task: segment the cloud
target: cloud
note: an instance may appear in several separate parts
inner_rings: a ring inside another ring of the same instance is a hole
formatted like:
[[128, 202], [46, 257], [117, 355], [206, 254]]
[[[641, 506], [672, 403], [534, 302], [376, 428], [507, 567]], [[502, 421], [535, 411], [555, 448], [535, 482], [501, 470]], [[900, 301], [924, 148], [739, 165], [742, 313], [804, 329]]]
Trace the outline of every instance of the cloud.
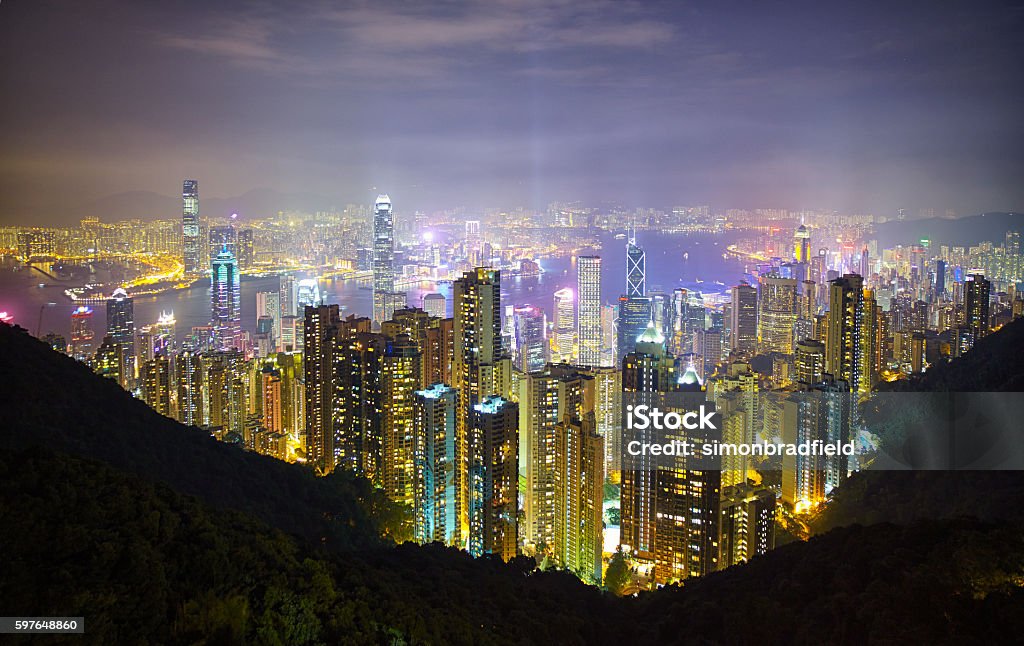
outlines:
[[[189, 21], [187, 34], [179, 31], [159, 35], [161, 45], [238, 65], [297, 76], [339, 76], [416, 78], [426, 76], [433, 79], [500, 55], [505, 65], [536, 66], [528, 54], [547, 53], [556, 56], [591, 51], [649, 49], [669, 43], [675, 36], [673, 26], [641, 13], [631, 5], [607, 2], [590, 4], [500, 2], [475, 2], [445, 9], [398, 4], [358, 4], [343, 9], [319, 5], [306, 12], [291, 5], [286, 9], [270, 9], [240, 20], [228, 14], [214, 14], [203, 20]], [[201, 23], [212, 26], [197, 33], [192, 30]]]

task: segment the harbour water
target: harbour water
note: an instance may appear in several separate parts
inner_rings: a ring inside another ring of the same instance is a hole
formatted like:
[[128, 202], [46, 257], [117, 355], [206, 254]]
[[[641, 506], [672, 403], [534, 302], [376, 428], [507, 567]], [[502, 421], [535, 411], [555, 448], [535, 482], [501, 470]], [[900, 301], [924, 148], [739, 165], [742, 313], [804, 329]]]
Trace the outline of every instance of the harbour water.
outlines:
[[[723, 256], [727, 245], [734, 241], [730, 235], [705, 233], [675, 234], [641, 231], [636, 240], [646, 253], [648, 291], [670, 291], [681, 286], [705, 292], [722, 292], [742, 278], [748, 268], [741, 259]], [[23, 269], [19, 271], [0, 270], [0, 311], [7, 311], [16, 322], [34, 334], [38, 325], [41, 333], [52, 331], [68, 337], [70, 330], [70, 314], [76, 305], [62, 292], [75, 283], [53, 281], [34, 271]], [[179, 333], [209, 323], [210, 293], [208, 281], [200, 281], [194, 287], [135, 299], [135, 323], [137, 327], [155, 322], [162, 311], [173, 311]], [[502, 287], [502, 302], [509, 304], [533, 304], [551, 312], [554, 291], [565, 287], [576, 288], [575, 258], [564, 256], [539, 259], [544, 273], [538, 276], [505, 278]], [[602, 233], [601, 248], [590, 252], [603, 258], [602, 295], [605, 303], [615, 303], [625, 288], [625, 240]], [[325, 302], [339, 304], [345, 313], [370, 316], [372, 308], [372, 292], [357, 281], [327, 279], [320, 283]], [[256, 292], [277, 289], [277, 276], [242, 278], [242, 328], [254, 331]], [[408, 302], [412, 307], [421, 305], [423, 295], [435, 291], [444, 294], [451, 315], [451, 285], [423, 282], [409, 289]], [[104, 304], [90, 305], [94, 311], [93, 328], [99, 338], [105, 327], [106, 317]]]

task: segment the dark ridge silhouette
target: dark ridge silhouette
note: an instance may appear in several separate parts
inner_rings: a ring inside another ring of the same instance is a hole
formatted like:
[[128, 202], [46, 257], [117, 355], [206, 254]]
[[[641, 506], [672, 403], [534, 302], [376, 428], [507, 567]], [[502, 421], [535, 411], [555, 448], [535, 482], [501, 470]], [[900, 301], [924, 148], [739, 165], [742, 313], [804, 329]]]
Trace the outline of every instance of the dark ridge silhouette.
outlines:
[[87, 366], [54, 351], [16, 327], [0, 323], [0, 373], [8, 375], [0, 392], [0, 408], [5, 414], [0, 430], [0, 447], [12, 449], [40, 446], [64, 453], [95, 459], [155, 482], [164, 482], [179, 492], [197, 497], [214, 507], [247, 512], [284, 531], [335, 550], [374, 546], [400, 518], [398, 508], [365, 480], [342, 471], [325, 478], [316, 478], [308, 469], [249, 452], [215, 440], [206, 433], [161, 416], [112, 381], [94, 375]]
[[[157, 415], [115, 385], [18, 330], [0, 325], [0, 366], [8, 376], [0, 401], [6, 414], [0, 442], [0, 547], [6, 570], [0, 581], [0, 604], [8, 615], [86, 616], [86, 643], [282, 643], [714, 643], [1011, 642], [1024, 630], [1024, 537], [1016, 515], [978, 506], [990, 523], [970, 518], [921, 520], [927, 514], [951, 516], [937, 501], [945, 497], [949, 509], [962, 510], [990, 495], [1006, 504], [1020, 493], [1018, 484], [987, 490], [988, 482], [962, 480], [932, 494], [936, 502], [923, 504], [908, 496], [917, 487], [913, 480], [890, 480], [860, 494], [878, 519], [899, 515], [912, 525], [853, 525], [779, 548], [749, 563], [634, 598], [621, 599], [584, 585], [566, 572], [536, 572], [532, 559], [518, 558], [508, 564], [436, 545], [387, 547], [377, 536], [387, 530], [390, 510], [362, 480], [344, 476], [316, 480], [303, 468], [239, 451]], [[905, 513], [909, 502], [921, 513]]]
[[914, 375], [907, 379], [879, 384], [879, 391], [903, 392], [1024, 392], [1024, 357], [1021, 353], [1024, 348], [1024, 317], [1009, 322], [997, 331], [978, 340], [970, 351], [957, 359], [933, 364], [924, 374]]

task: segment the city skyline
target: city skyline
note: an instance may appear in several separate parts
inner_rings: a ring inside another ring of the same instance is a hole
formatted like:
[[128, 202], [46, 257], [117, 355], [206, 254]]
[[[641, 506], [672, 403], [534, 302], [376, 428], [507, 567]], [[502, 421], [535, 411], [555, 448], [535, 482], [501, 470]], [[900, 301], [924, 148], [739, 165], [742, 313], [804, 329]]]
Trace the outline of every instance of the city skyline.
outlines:
[[[533, 209], [560, 198], [641, 204], [708, 203], [740, 207], [831, 208], [891, 215], [898, 210], [968, 213], [1019, 209], [1022, 204], [1019, 105], [1022, 91], [1012, 42], [1024, 16], [1019, 8], [995, 2], [942, 7], [791, 4], [779, 11], [726, 5], [707, 10], [670, 4], [538, 5], [510, 1], [420, 8], [386, 3], [339, 8], [319, 3], [285, 8], [195, 4], [174, 10], [109, 2], [90, 12], [58, 3], [4, 4], [1, 51], [21, 64], [0, 66], [0, 88], [19, 99], [0, 107], [3, 139], [0, 222], [66, 223], [85, 215], [103, 216], [108, 200], [154, 204], [146, 192], [171, 197], [169, 177], [201, 177], [207, 199], [224, 199], [226, 206], [247, 191], [259, 210], [332, 208], [382, 189], [416, 210], [520, 204]], [[56, 50], [25, 58], [17, 53], [36, 50], [31, 39], [65, 43], [77, 53], [73, 63]], [[141, 207], [139, 217], [173, 217]], [[117, 10], [119, 21], [103, 20], [104, 10]]]

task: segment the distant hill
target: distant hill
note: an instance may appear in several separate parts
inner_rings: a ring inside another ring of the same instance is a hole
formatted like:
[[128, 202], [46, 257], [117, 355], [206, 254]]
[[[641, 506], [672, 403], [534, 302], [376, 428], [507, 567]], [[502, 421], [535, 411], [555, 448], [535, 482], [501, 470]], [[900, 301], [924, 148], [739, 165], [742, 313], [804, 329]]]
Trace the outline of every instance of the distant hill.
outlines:
[[957, 218], [933, 218], [901, 221], [891, 220], [876, 227], [876, 235], [882, 247], [888, 248], [900, 244], [904, 245], [917, 244], [921, 238], [929, 238], [931, 245], [970, 246], [986, 241], [1001, 243], [1007, 230], [1015, 230], [1024, 233], [1024, 213], [993, 212]]
[[[273, 215], [280, 211], [292, 210], [310, 213], [344, 207], [345, 201], [313, 194], [283, 193], [268, 188], [257, 188], [238, 196], [226, 198], [203, 197], [203, 189], [200, 183], [200, 214], [207, 217], [226, 217], [238, 212], [243, 221], [247, 218], [261, 218]], [[182, 201], [180, 196], [169, 196], [147, 191], [131, 191], [107, 196], [90, 201], [70, 210], [72, 215], [76, 218], [95, 216], [106, 222], [130, 219], [152, 220], [177, 218], [181, 215]]]
[[[391, 545], [377, 538], [396, 520], [395, 511], [364, 480], [341, 474], [317, 480], [304, 468], [238, 450], [160, 416], [110, 382], [16, 328], [0, 324], [0, 371], [7, 376], [0, 391], [4, 422], [0, 427], [0, 552], [4, 559], [0, 604], [9, 615], [86, 616], [86, 643], [252, 644], [381, 643], [798, 643], [887, 641], [996, 643], [1014, 641], [1024, 627], [1024, 538], [1017, 513], [984, 513], [988, 521], [953, 519], [893, 524], [844, 527], [780, 548], [749, 563], [636, 598], [619, 599], [583, 584], [566, 572], [534, 572], [532, 559], [518, 558], [508, 564], [439, 546]], [[1012, 503], [1020, 488], [1010, 477], [1001, 490], [981, 481], [933, 493], [958, 510], [989, 495], [985, 510]], [[882, 495], [863, 495], [866, 508], [882, 507], [879, 519], [906, 507], [908, 483], [901, 483]], [[948, 516], [929, 502], [926, 513]]]

